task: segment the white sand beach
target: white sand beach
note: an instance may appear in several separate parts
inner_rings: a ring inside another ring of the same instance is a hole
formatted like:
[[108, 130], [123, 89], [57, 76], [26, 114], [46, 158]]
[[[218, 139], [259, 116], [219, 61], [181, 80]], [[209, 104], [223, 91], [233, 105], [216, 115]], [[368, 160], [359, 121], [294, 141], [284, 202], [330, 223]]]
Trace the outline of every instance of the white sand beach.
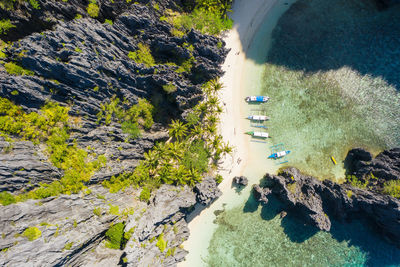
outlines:
[[[233, 6], [233, 13], [231, 17], [234, 21], [234, 27], [223, 37], [227, 47], [230, 51], [223, 66], [225, 73], [221, 80], [224, 86], [220, 93], [220, 100], [224, 109], [221, 119], [219, 130], [224, 140], [234, 147], [233, 153], [225, 158], [217, 171], [225, 178], [219, 186], [223, 195], [208, 208], [196, 211], [189, 218], [190, 238], [182, 245], [190, 253], [186, 256], [186, 260], [177, 266], [205, 266], [204, 259], [207, 254], [208, 245], [217, 226], [213, 221], [215, 217], [214, 212], [225, 208], [230, 208], [240, 204], [247, 198], [253, 181], [250, 179], [250, 185], [239, 195], [231, 186], [233, 177], [247, 174], [244, 169], [254, 169], [249, 173], [261, 178], [266, 171], [274, 171], [273, 163], [267, 163], [266, 156], [259, 158], [260, 153], [266, 154], [266, 145], [261, 146], [250, 142], [251, 137], [244, 134], [249, 128], [249, 122], [244, 119], [248, 114], [249, 110], [244, 101], [246, 94], [255, 91], [250, 88], [245, 88], [249, 77], [254, 75], [253, 70], [259, 71], [260, 66], [252, 68], [256, 65], [246, 58], [246, 54], [257, 30], [267, 16], [272, 16], [275, 23], [267, 25], [266, 33], [269, 37], [279, 17], [290, 5], [284, 5], [284, 1], [274, 0], [235, 0]], [[254, 164], [265, 167], [255, 170]], [[252, 166], [248, 165], [250, 160]]]

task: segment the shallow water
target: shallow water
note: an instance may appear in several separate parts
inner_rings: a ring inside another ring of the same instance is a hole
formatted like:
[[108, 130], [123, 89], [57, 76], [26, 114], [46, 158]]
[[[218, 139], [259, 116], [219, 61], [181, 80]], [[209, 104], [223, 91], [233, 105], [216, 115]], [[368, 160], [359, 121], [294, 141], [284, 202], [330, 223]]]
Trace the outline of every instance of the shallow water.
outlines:
[[[349, 149], [358, 146], [368, 149], [375, 154], [386, 148], [400, 145], [400, 63], [400, 9], [390, 11], [379, 12], [368, 1], [318, 0], [300, 0], [281, 17], [271, 39], [266, 27], [261, 26], [247, 54], [246, 93], [251, 94], [267, 94], [272, 100], [266, 105], [247, 108], [248, 114], [261, 107], [271, 119], [268, 123], [268, 131], [272, 137], [270, 143], [260, 145], [257, 149], [252, 149], [254, 159], [264, 157], [270, 152], [269, 145], [284, 143], [286, 148], [292, 151], [285, 166], [291, 165], [320, 178], [343, 181], [345, 174], [343, 161]], [[360, 221], [345, 224], [332, 221], [332, 232], [326, 233], [304, 225], [289, 215], [281, 220], [279, 203], [274, 200], [264, 207], [259, 206], [250, 196], [246, 203], [220, 212], [216, 220], [218, 226], [209, 245], [209, 254], [205, 261], [208, 266], [400, 266], [400, 250], [382, 240], [368, 225]], [[253, 164], [244, 172], [250, 181], [250, 185], [259, 181], [265, 172], [275, 173], [280, 164], [272, 168]], [[273, 22], [273, 18], [266, 17], [264, 26]], [[338, 164], [334, 165], [329, 157], [335, 156]], [[248, 189], [244, 194], [249, 197]]]

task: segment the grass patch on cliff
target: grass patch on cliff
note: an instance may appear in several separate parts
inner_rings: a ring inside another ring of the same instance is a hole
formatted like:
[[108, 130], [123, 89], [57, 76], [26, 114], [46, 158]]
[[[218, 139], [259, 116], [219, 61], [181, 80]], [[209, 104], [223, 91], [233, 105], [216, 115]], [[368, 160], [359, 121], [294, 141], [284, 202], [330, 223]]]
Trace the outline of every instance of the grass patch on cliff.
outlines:
[[391, 196], [396, 198], [400, 198], [400, 181], [398, 180], [392, 180], [390, 181], [389, 181], [384, 184], [383, 193]]
[[134, 51], [129, 52], [128, 55], [129, 58], [137, 63], [142, 64], [143, 64], [147, 67], [150, 67], [155, 65], [156, 64], [154, 58], [151, 53], [150, 47], [148, 45], [141, 43], [138, 44], [138, 49]]
[[13, 62], [8, 62], [4, 64], [4, 66], [7, 72], [11, 75], [18, 75], [16, 76], [25, 75], [30, 75], [28, 76], [34, 75], [34, 72], [30, 70], [24, 68]]
[[15, 28], [16, 26], [12, 24], [10, 20], [8, 19], [4, 19], [0, 20], [0, 35], [6, 35], [10, 29]]
[[90, 0], [89, 3], [89, 5], [87, 7], [87, 12], [89, 16], [93, 18], [97, 18], [99, 14], [100, 9], [98, 5], [97, 4], [96, 0]]
[[130, 238], [132, 234], [133, 230], [133, 229], [130, 230], [125, 232], [125, 223], [123, 222], [118, 222], [120, 223], [113, 224], [107, 231], [105, 235], [106, 235], [106, 247], [113, 249], [123, 249]]
[[156, 246], [159, 248], [160, 252], [164, 252], [164, 251], [167, 247], [168, 242], [164, 240], [164, 233], [162, 233], [158, 236]]
[[[58, 195], [62, 193], [67, 194], [76, 193], [85, 188], [84, 183], [88, 181], [95, 171], [105, 165], [106, 159], [104, 155], [91, 155], [83, 149], [79, 148], [75, 142], [70, 143], [70, 139], [68, 123], [69, 119], [68, 113], [69, 107], [63, 107], [55, 103], [49, 102], [44, 105], [38, 112], [25, 113], [21, 108], [5, 98], [0, 98], [0, 132], [3, 134], [16, 136], [24, 140], [29, 140], [36, 144], [43, 143], [47, 145], [46, 151], [49, 159], [52, 164], [63, 171], [64, 175], [61, 179], [48, 184], [43, 183], [38, 188], [20, 195], [13, 196], [15, 201], [22, 201], [30, 198], [39, 199]], [[13, 203], [10, 196], [3, 192], [1, 197], [3, 205]], [[95, 158], [90, 161], [89, 158]]]
[[24, 236], [30, 241], [31, 241], [35, 240], [41, 236], [42, 232], [36, 227], [30, 227], [26, 229], [25, 230], [22, 234]]

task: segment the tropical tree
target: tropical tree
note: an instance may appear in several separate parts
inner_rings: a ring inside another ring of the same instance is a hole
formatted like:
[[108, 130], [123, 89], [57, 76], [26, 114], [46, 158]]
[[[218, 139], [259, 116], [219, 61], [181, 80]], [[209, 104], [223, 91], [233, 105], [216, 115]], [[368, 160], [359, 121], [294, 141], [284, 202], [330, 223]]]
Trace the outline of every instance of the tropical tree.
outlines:
[[187, 184], [190, 186], [194, 186], [196, 183], [201, 182], [201, 176], [197, 170], [193, 168], [189, 168], [191, 169], [187, 170], [187, 175], [186, 180], [187, 178]]
[[170, 126], [169, 133], [170, 137], [172, 137], [178, 140], [179, 140], [184, 137], [187, 133], [187, 126], [182, 122], [178, 120], [173, 120], [171, 124], [168, 126]]
[[184, 153], [184, 144], [180, 142], [173, 142], [175, 143], [170, 143], [168, 144], [168, 148], [167, 152], [168, 156], [174, 159], [176, 159], [178, 160], [182, 158]]

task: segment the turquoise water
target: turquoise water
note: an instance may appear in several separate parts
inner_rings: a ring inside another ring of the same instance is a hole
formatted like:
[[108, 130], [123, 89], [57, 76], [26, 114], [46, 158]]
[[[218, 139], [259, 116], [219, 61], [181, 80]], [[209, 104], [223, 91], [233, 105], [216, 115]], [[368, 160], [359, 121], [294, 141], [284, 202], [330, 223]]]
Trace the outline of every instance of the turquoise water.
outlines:
[[[250, 70], [249, 83], [246, 90], [250, 94], [258, 93], [270, 96], [272, 100], [263, 108], [271, 119], [267, 125], [273, 144], [284, 143], [287, 149], [292, 150], [288, 164], [323, 179], [329, 178], [338, 181], [343, 181], [345, 172], [342, 161], [351, 147], [361, 146], [375, 153], [387, 148], [400, 145], [400, 29], [400, 7], [384, 11], [377, 11], [372, 1], [334, 0], [299, 0], [280, 19], [272, 35], [272, 42], [261, 26], [247, 55], [254, 66], [254, 71]], [[400, 250], [384, 241], [365, 223], [358, 221], [347, 223], [332, 222], [332, 229], [328, 234], [306, 226], [289, 215], [282, 219], [278, 216], [282, 208], [275, 199], [266, 206], [259, 206], [250, 196], [246, 203], [232, 209], [221, 211], [215, 222], [218, 226], [209, 245], [209, 254], [205, 261], [209, 266], [400, 266]], [[254, 182], [262, 177], [252, 177], [253, 170], [248, 170], [244, 173]], [[330, 159], [331, 155], [336, 158], [338, 165], [334, 165]], [[267, 17], [263, 26], [271, 23]]]

